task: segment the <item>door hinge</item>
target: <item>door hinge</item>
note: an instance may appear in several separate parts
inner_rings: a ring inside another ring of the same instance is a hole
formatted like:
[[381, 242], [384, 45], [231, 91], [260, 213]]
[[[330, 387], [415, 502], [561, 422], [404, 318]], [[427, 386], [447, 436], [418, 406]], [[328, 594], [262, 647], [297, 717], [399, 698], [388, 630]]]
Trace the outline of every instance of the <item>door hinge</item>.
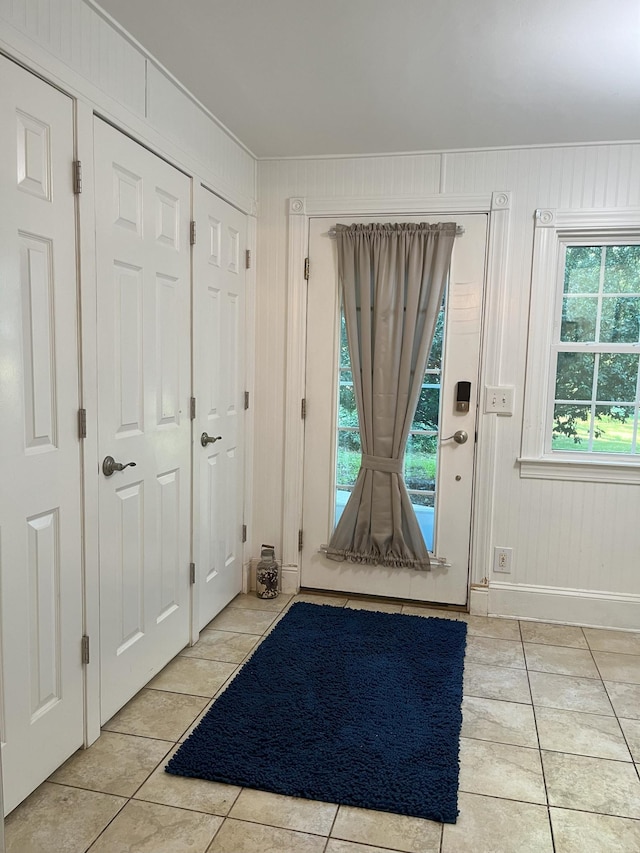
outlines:
[[308, 257], [306, 257], [304, 263], [304, 276], [305, 280], [309, 280], [310, 268], [310, 261]]
[[81, 656], [83, 664], [90, 664], [90, 639], [88, 635], [83, 635], [81, 642]]
[[251, 266], [251, 251], [250, 249], [246, 249], [245, 254], [245, 268], [250, 270]]
[[243, 523], [242, 528], [242, 543], [246, 543], [247, 539], [247, 525]]
[[190, 401], [190, 418], [191, 420], [195, 420], [196, 416], [196, 398], [191, 396]]
[[74, 194], [80, 194], [82, 191], [82, 165], [80, 160], [75, 160], [77, 161], [73, 161], [73, 190]]
[[196, 580], [196, 565], [193, 561], [189, 564], [190, 574], [190, 584], [195, 584]]
[[303, 533], [302, 529], [300, 529], [298, 535], [298, 550], [301, 551], [303, 550]]
[[246, 411], [249, 407], [249, 402], [250, 396], [248, 391], [244, 391], [244, 408]]
[[306, 419], [307, 408], [306, 399], [307, 398], [302, 398], [301, 403], [301, 419]]
[[80, 408], [78, 411], [78, 435], [81, 440], [87, 437], [87, 416], [86, 409]]
[[196, 242], [196, 224], [195, 220], [190, 222], [190, 244], [195, 246]]

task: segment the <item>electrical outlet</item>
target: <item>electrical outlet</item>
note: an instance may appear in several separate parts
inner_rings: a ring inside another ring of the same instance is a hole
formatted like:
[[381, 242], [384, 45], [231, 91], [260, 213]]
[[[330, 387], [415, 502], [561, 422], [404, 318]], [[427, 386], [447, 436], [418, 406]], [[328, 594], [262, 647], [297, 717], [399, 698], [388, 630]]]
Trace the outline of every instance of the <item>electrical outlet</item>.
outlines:
[[500, 573], [511, 573], [512, 557], [513, 549], [511, 548], [495, 546], [494, 551], [494, 571]]
[[505, 416], [512, 416], [514, 409], [514, 396], [515, 390], [513, 386], [486, 386], [485, 391], [485, 405], [484, 409], [485, 413], [494, 413]]

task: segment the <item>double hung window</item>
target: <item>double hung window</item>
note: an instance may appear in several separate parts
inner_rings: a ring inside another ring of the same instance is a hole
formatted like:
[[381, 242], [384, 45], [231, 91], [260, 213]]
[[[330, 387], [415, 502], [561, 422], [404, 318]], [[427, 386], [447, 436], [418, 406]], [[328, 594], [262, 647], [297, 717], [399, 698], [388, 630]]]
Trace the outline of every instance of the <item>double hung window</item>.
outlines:
[[521, 475], [528, 476], [615, 481], [640, 479], [640, 212], [629, 212], [630, 223], [621, 225], [621, 214], [585, 212], [543, 212], [549, 214], [536, 230], [533, 275]]

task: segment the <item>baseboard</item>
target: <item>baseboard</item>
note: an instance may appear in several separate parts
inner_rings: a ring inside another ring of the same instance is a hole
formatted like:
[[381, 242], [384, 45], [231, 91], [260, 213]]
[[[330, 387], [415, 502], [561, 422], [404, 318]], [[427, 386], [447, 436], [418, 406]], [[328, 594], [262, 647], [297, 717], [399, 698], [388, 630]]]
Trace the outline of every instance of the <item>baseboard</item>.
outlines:
[[640, 595], [527, 585], [491, 582], [488, 591], [488, 615], [584, 626], [624, 630], [640, 630]]
[[[242, 592], [246, 594], [253, 589], [255, 589], [255, 584], [253, 587], [251, 584], [252, 580], [251, 564], [250, 560], [243, 565], [242, 580]], [[255, 579], [255, 572], [253, 576]]]
[[477, 616], [487, 616], [488, 614], [489, 590], [487, 586], [472, 586], [470, 590], [469, 603], [469, 609], [470, 615]]

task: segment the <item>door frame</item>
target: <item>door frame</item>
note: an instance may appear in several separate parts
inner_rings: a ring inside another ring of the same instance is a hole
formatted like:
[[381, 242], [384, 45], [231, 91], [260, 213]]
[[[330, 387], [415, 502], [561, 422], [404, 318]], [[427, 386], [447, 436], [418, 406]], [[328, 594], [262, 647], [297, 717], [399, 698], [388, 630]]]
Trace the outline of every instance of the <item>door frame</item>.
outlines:
[[[509, 190], [475, 195], [444, 193], [430, 196], [348, 197], [337, 198], [307, 197], [291, 197], [288, 204], [287, 329], [285, 406], [285, 444], [287, 451], [284, 462], [282, 540], [282, 592], [296, 592], [300, 585], [299, 532], [302, 528], [303, 491], [304, 424], [301, 414], [301, 400], [305, 398], [305, 372], [307, 293], [305, 270], [309, 247], [309, 219], [403, 215], [453, 215], [488, 213], [488, 228], [480, 366], [480, 401], [483, 400], [482, 385], [500, 385], [500, 357], [507, 302], [507, 254], [512, 195]], [[483, 599], [488, 589], [491, 544], [493, 540], [493, 499], [495, 487], [495, 462], [498, 453], [496, 416], [479, 416], [472, 504], [469, 582], [471, 589], [469, 599], [471, 609], [482, 604], [472, 596], [474, 586], [480, 588]]]

